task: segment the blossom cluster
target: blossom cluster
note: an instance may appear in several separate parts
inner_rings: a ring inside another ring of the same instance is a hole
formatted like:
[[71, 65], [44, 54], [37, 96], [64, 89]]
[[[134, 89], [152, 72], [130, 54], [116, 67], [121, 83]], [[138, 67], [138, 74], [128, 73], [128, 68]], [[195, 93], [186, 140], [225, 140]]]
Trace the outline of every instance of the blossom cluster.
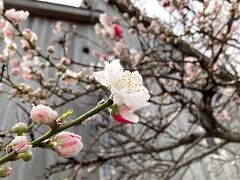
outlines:
[[113, 110], [113, 114], [114, 119], [120, 122], [127, 123], [137, 123], [139, 120], [137, 116], [133, 112], [138, 110], [148, 105], [148, 101], [150, 97], [148, 90], [143, 85], [143, 80], [141, 76], [138, 71], [131, 72], [127, 70], [124, 71], [120, 64], [120, 60], [114, 60], [110, 63], [106, 62], [105, 68], [103, 71], [95, 72], [94, 75], [95, 79], [103, 85], [109, 88], [113, 96], [114, 104], [112, 110]]

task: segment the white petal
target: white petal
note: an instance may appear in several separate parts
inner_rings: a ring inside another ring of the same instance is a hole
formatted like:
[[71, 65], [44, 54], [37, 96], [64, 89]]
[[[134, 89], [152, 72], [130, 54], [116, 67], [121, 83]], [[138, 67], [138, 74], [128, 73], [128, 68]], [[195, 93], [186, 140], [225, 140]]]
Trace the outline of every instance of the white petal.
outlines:
[[123, 69], [121, 65], [120, 64], [120, 60], [113, 60], [110, 64], [106, 64], [104, 72], [105, 72], [105, 75], [107, 79], [110, 84], [113, 84], [115, 80], [116, 79], [123, 73]]
[[135, 72], [132, 72], [133, 79], [135, 80], [140, 84], [144, 83], [143, 82], [143, 79], [141, 75], [140, 75], [138, 71], [133, 71]]
[[138, 116], [132, 113], [130, 113], [120, 112], [120, 114], [123, 118], [128, 120], [132, 122], [133, 123], [137, 123], [139, 120]]
[[104, 71], [100, 71], [98, 72], [94, 72], [93, 74], [95, 78], [95, 80], [102, 84], [102, 85], [107, 87], [108, 86], [108, 82], [105, 76], [105, 75]]
[[123, 89], [120, 91], [116, 89], [113, 87], [111, 89], [112, 94], [113, 92], [114, 98], [114, 103], [118, 105], [122, 105], [124, 103], [124, 99], [127, 93], [127, 89]]
[[139, 109], [148, 105], [147, 101], [149, 100], [150, 96], [148, 92], [149, 91], [144, 91], [142, 92], [129, 94], [124, 97], [124, 104], [129, 107], [133, 109], [134, 111]]

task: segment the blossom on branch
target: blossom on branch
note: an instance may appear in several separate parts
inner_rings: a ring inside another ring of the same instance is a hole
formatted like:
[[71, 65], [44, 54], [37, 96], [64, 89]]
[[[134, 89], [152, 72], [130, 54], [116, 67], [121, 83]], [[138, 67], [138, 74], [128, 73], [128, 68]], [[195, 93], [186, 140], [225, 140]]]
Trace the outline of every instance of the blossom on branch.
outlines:
[[14, 140], [11, 142], [13, 151], [17, 152], [18, 153], [22, 153], [27, 151], [31, 149], [32, 147], [32, 146], [27, 139], [27, 137], [25, 136], [16, 136]]
[[[125, 121], [129, 123], [134, 123], [138, 122], [138, 118], [132, 113], [139, 109], [148, 105], [148, 101], [150, 97], [148, 90], [143, 86], [143, 80], [141, 76], [138, 71], [131, 72], [127, 70], [124, 71], [120, 64], [120, 60], [114, 60], [110, 63], [106, 62], [105, 68], [103, 71], [95, 72], [94, 75], [95, 79], [99, 82], [104, 86], [108, 87], [111, 91], [113, 95], [113, 99], [114, 103], [118, 106], [118, 111], [117, 109], [118, 115], [115, 119], [121, 122]], [[122, 118], [122, 120], [119, 119]]]
[[13, 24], [17, 24], [21, 23], [27, 19], [29, 15], [29, 12], [27, 11], [22, 11], [24, 10], [18, 11], [17, 11], [14, 9], [10, 9], [9, 11], [8, 9], [5, 13], [5, 15]]
[[69, 158], [74, 156], [78, 154], [81, 150], [83, 146], [82, 142], [81, 141], [81, 136], [78, 135], [70, 132], [60, 132], [54, 139], [55, 144], [56, 142], [54, 149], [55, 147], [56, 152], [61, 156], [65, 158]]
[[10, 175], [11, 175], [12, 171], [12, 168], [8, 165], [4, 165], [0, 167], [0, 177], [6, 177]]
[[54, 122], [57, 118], [58, 117], [58, 113], [51, 108], [47, 106], [41, 104], [37, 106], [35, 106], [33, 107], [30, 114], [30, 118], [34, 121], [40, 123], [46, 124], [50, 124]]

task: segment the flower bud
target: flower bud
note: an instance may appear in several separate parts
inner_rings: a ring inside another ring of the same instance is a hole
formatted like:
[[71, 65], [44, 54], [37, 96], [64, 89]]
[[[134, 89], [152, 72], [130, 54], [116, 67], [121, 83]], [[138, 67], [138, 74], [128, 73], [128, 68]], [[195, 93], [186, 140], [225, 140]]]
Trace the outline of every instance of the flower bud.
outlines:
[[15, 124], [12, 128], [13, 133], [18, 134], [16, 135], [20, 136], [27, 131], [28, 128], [26, 124], [22, 123], [17, 123], [19, 124]]
[[0, 177], [6, 177], [10, 175], [12, 171], [12, 168], [8, 165], [4, 165], [0, 167]]
[[0, 54], [0, 62], [4, 63], [7, 62], [7, 57], [4, 55]]
[[62, 57], [60, 60], [60, 63], [64, 65], [66, 65], [66, 66], [71, 64], [71, 60], [70, 59], [66, 57]]
[[49, 45], [47, 49], [49, 53], [54, 53], [55, 51], [55, 47], [51, 45], [50, 46]]
[[33, 107], [30, 114], [30, 118], [34, 121], [39, 123], [48, 124], [52, 124], [57, 119], [58, 115], [58, 113], [51, 108], [47, 106], [41, 104], [37, 106], [35, 106]]
[[13, 76], [18, 76], [20, 73], [20, 68], [18, 67], [14, 67], [16, 68], [12, 68], [11, 73]]
[[79, 135], [69, 132], [61, 132], [54, 138], [55, 144], [55, 150], [59, 155], [63, 157], [68, 158], [72, 157], [78, 154], [81, 150], [83, 146], [83, 145], [81, 141], [81, 137]]
[[23, 153], [18, 154], [18, 158], [19, 157], [25, 161], [30, 161], [32, 159], [33, 155], [31, 150], [30, 150], [28, 151], [27, 151]]
[[22, 153], [27, 151], [31, 149], [32, 147], [32, 146], [27, 139], [27, 137], [25, 136], [16, 136], [14, 140], [11, 143], [13, 151], [17, 152], [18, 153]]

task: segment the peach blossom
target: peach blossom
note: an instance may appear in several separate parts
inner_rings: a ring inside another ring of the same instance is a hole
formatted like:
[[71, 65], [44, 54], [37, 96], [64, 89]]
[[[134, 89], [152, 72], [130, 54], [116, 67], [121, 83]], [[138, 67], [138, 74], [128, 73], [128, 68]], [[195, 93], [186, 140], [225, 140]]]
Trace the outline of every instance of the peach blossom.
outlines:
[[36, 122], [46, 124], [50, 124], [54, 122], [57, 118], [58, 117], [58, 113], [48, 106], [47, 106], [40, 104], [41, 105], [34, 106], [31, 111], [30, 116], [31, 119]]
[[123, 30], [122, 32], [122, 27], [118, 24], [113, 24], [114, 34], [114, 38], [117, 39], [121, 39], [122, 38]]
[[12, 168], [8, 165], [4, 165], [0, 167], [0, 177], [5, 177], [10, 176], [12, 172]]
[[24, 11], [20, 10], [22, 11], [17, 11], [14, 9], [9, 9], [11, 10], [7, 10], [5, 13], [5, 15], [12, 23], [16, 24], [21, 23], [26, 20], [29, 15], [29, 12], [28, 11]]
[[81, 150], [83, 146], [82, 142], [81, 141], [81, 136], [78, 135], [70, 132], [61, 132], [54, 138], [55, 144], [56, 142], [55, 148], [56, 152], [61, 156], [67, 158], [73, 157], [74, 156], [78, 154]]
[[14, 76], [18, 76], [20, 73], [20, 68], [19, 67], [15, 67], [11, 70], [11, 74]]
[[10, 62], [11, 66], [17, 68], [15, 67], [19, 67], [20, 63], [20, 60], [18, 59], [12, 59]]
[[61, 64], [66, 65], [70, 65], [71, 64], [71, 60], [69, 58], [63, 57], [62, 57], [60, 61]]
[[11, 142], [13, 151], [17, 152], [18, 153], [22, 153], [27, 151], [31, 149], [32, 147], [32, 146], [27, 139], [27, 137], [25, 136], [16, 136], [14, 140]]

